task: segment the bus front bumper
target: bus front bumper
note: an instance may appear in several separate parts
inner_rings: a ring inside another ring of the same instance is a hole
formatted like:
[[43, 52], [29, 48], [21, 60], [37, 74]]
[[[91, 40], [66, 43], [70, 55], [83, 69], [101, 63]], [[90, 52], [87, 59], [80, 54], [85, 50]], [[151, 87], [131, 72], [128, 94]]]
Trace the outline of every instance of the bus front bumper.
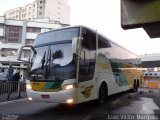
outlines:
[[77, 103], [76, 94], [76, 88], [67, 90], [62, 90], [55, 92], [44, 92], [29, 90], [27, 88], [27, 95], [29, 100], [44, 102], [48, 102], [59, 103], [76, 104]]

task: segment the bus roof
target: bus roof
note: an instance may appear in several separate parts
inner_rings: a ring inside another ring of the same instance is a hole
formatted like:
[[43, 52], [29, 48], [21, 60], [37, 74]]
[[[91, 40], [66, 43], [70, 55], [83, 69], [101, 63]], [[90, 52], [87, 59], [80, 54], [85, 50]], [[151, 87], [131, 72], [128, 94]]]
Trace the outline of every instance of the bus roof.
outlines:
[[45, 34], [53, 31], [57, 31], [67, 29], [75, 28], [79, 28], [86, 29], [92, 32], [97, 34], [103, 38], [106, 39], [111, 42], [117, 46], [118, 46], [123, 49], [131, 53], [132, 54], [136, 55], [138, 58], [139, 56], [125, 48], [126, 47], [123, 47], [117, 43], [108, 38], [102, 34], [100, 33], [96, 30], [94, 30], [88, 27], [82, 25], [78, 25], [76, 26], [69, 26], [56, 29], [55, 29], [48, 31], [43, 32], [38, 34], [39, 35]]

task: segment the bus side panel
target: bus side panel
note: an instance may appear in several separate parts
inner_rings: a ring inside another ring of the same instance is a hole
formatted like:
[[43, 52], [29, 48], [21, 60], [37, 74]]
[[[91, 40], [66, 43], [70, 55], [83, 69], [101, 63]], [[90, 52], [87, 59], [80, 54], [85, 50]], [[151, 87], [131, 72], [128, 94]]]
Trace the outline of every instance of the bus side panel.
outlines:
[[100, 86], [103, 81], [106, 82], [108, 89], [107, 87], [108, 91], [108, 95], [109, 95], [113, 94], [117, 92], [117, 89], [115, 89], [115, 85], [116, 85], [112, 70], [109, 59], [108, 59], [104, 56], [100, 54], [99, 53], [97, 60], [96, 74], [98, 83], [97, 85], [97, 89], [98, 93], [99, 91]]

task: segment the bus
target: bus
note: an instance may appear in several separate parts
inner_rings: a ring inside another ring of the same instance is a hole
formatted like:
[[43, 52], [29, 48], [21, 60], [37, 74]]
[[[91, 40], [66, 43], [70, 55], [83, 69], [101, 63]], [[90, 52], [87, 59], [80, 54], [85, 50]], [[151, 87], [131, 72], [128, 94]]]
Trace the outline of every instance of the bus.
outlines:
[[140, 86], [142, 77], [141, 62], [140, 58], [136, 55], [112, 41], [96, 31], [84, 26], [70, 26], [62, 28], [53, 30], [38, 34], [32, 46], [27, 45], [20, 48], [18, 52], [18, 60], [25, 61], [24, 56], [24, 51], [29, 47], [31, 52], [29, 57], [26, 61], [29, 63], [28, 70], [29, 70], [28, 75], [26, 82], [27, 94], [29, 100], [60, 103], [72, 104], [76, 104], [93, 100], [96, 100], [100, 103], [105, 103], [107, 96], [115, 94], [121, 92], [130, 90], [135, 89], [136, 86]]

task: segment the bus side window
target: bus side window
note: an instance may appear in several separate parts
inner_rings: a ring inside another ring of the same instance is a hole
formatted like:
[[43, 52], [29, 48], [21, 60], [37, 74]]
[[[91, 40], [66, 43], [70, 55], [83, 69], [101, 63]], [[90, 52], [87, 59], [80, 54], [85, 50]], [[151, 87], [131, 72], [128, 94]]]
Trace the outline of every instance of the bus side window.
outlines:
[[85, 81], [92, 80], [92, 79], [94, 75], [95, 64], [96, 48], [96, 33], [93, 33], [89, 31], [86, 31], [83, 35], [82, 47], [81, 52], [80, 67], [80, 73], [79, 80], [80, 82]]

